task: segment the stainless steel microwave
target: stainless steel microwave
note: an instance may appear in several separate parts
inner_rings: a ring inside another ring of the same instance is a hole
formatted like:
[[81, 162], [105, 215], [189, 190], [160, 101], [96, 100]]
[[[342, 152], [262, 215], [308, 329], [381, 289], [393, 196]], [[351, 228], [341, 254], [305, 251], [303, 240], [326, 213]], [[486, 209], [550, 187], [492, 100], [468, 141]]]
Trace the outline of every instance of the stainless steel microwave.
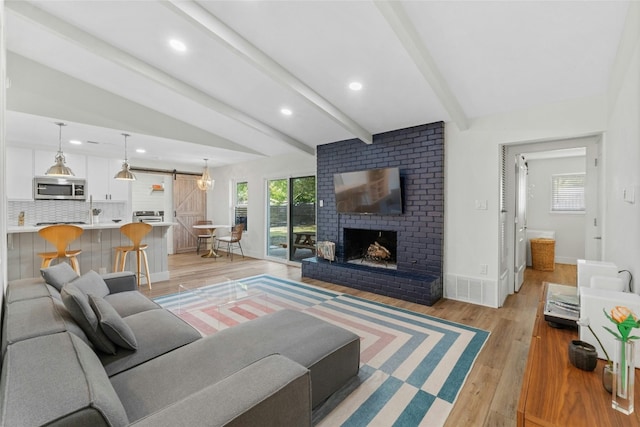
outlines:
[[33, 197], [37, 200], [77, 200], [82, 201], [86, 200], [87, 188], [85, 179], [79, 178], [55, 177], [34, 177], [33, 182]]

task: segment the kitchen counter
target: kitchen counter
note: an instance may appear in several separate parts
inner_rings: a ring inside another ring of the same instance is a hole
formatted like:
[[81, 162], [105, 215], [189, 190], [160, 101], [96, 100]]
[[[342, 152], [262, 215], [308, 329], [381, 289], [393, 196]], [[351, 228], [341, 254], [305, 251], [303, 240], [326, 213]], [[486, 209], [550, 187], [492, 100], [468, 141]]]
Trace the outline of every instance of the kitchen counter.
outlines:
[[[126, 222], [121, 222], [115, 223], [111, 221], [106, 221], [95, 224], [72, 224], [87, 230], [115, 229], [119, 229], [123, 225], [128, 223]], [[27, 225], [23, 226], [9, 226], [7, 229], [7, 233], [29, 233], [36, 232], [47, 226], [45, 225]], [[149, 224], [155, 227], [166, 226], [171, 226], [177, 224], [172, 222], [149, 222]]]
[[[83, 224], [78, 226], [84, 229], [83, 234], [69, 245], [71, 249], [81, 249], [82, 253], [77, 256], [82, 274], [92, 270], [101, 273], [112, 272], [116, 246], [127, 245], [131, 244], [130, 240], [120, 232], [120, 227], [127, 222], [114, 223], [110, 220], [94, 224]], [[38, 231], [46, 226], [25, 225], [7, 227], [7, 272], [9, 280], [38, 277], [40, 276], [41, 257], [37, 256], [39, 252], [56, 251], [54, 247], [38, 235]], [[150, 222], [153, 228], [143, 239], [143, 243], [148, 243], [147, 255], [152, 283], [170, 279], [168, 267], [167, 232], [174, 222]], [[135, 270], [135, 257], [130, 255], [127, 259], [126, 270]], [[142, 285], [147, 282], [143, 278]]]

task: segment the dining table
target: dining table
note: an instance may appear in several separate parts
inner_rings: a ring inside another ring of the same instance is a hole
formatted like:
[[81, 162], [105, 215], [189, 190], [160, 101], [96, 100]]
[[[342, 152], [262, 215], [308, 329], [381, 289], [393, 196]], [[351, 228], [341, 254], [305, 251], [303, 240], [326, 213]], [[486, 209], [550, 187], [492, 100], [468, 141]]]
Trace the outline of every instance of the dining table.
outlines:
[[214, 249], [214, 243], [215, 233], [216, 229], [221, 228], [231, 228], [231, 225], [209, 224], [200, 224], [191, 226], [195, 229], [200, 230], [208, 230], [211, 236], [211, 243], [209, 251], [201, 256], [202, 257], [211, 258], [215, 258], [220, 257]]

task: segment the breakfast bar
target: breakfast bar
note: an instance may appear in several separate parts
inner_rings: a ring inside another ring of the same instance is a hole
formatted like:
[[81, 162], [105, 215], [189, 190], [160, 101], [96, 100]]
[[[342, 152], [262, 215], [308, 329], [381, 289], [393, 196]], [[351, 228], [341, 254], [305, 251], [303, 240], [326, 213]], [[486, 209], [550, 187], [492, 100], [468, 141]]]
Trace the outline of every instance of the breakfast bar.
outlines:
[[[82, 253], [77, 256], [82, 274], [92, 269], [98, 272], [108, 272], [112, 270], [115, 253], [114, 248], [118, 246], [131, 244], [129, 239], [120, 233], [120, 228], [124, 223], [105, 222], [94, 224], [78, 225], [85, 230], [82, 235], [70, 245], [72, 249], [81, 249]], [[55, 250], [52, 246], [39, 236], [38, 231], [44, 226], [27, 225], [10, 227], [7, 231], [7, 271], [9, 280], [39, 277], [41, 261], [37, 253]], [[143, 240], [149, 245], [147, 252], [152, 282], [165, 280], [169, 280], [167, 240], [167, 230], [174, 224], [170, 222], [152, 222], [153, 229]], [[136, 267], [134, 258], [130, 257], [125, 268], [130, 269]]]

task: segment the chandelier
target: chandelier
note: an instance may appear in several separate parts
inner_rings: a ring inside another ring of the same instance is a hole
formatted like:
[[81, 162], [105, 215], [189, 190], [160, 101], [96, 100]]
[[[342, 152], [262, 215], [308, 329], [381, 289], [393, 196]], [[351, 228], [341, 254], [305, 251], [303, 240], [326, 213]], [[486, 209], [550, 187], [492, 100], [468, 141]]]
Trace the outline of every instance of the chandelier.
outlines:
[[204, 158], [205, 164], [202, 176], [197, 181], [197, 185], [200, 190], [205, 191], [209, 190], [209, 189], [213, 188], [215, 181], [211, 178], [208, 167], [208, 159]]

